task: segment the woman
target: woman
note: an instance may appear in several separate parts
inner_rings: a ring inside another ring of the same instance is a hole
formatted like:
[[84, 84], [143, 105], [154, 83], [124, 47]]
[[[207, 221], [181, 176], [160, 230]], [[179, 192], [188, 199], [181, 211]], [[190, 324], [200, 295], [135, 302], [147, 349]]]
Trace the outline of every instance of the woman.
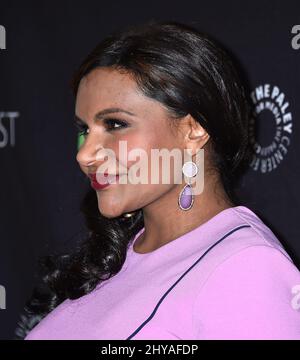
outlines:
[[[112, 34], [100, 43], [84, 61], [74, 77], [73, 86], [76, 98], [75, 115], [84, 138], [77, 155], [77, 160], [82, 171], [91, 179], [92, 193], [88, 194], [82, 207], [89, 231], [87, 239], [75, 253], [56, 259], [48, 258], [48, 272], [45, 276], [43, 286], [35, 290], [32, 299], [28, 302], [17, 332], [19, 338], [34, 339], [300, 339], [300, 326], [299, 295], [300, 273], [278, 239], [253, 211], [237, 202], [234, 191], [235, 180], [248, 160], [248, 131], [249, 107], [242, 84], [231, 60], [219, 44], [208, 36], [187, 25], [174, 22], [151, 22]], [[149, 159], [153, 149], [179, 150], [182, 155], [188, 148], [190, 157], [183, 161], [177, 156], [168, 171], [171, 181], [150, 182], [150, 169], [154, 175], [165, 169], [167, 165], [143, 160], [139, 163], [144, 181], [140, 183], [129, 181], [122, 183], [121, 179], [132, 180], [138, 160], [128, 155], [136, 148]], [[110, 152], [114, 154], [117, 167], [104, 156]]]

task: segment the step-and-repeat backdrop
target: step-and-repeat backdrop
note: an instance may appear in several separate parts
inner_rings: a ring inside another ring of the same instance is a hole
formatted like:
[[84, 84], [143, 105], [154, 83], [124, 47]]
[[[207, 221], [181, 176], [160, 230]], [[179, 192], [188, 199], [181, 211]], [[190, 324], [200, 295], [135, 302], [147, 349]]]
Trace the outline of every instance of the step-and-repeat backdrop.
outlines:
[[190, 23], [218, 39], [239, 62], [253, 106], [253, 123], [250, 128], [253, 151], [253, 159], [241, 182], [240, 193], [243, 203], [257, 213], [277, 235], [298, 265], [300, 256], [300, 168], [299, 164], [300, 146], [300, 7], [298, 1], [252, 1], [246, 2], [196, 1], [106, 2], [102, 1], [74, 2], [49, 2], [2, 0], [0, 6], [0, 229], [0, 339], [11, 339], [21, 311], [37, 280], [37, 263], [39, 256], [63, 250], [78, 242], [84, 229], [84, 220], [80, 212], [79, 206], [87, 185], [75, 159], [77, 150], [77, 133], [73, 123], [74, 101], [69, 84], [73, 72], [90, 50], [102, 39], [117, 27], [143, 22], [150, 19], [173, 20]]

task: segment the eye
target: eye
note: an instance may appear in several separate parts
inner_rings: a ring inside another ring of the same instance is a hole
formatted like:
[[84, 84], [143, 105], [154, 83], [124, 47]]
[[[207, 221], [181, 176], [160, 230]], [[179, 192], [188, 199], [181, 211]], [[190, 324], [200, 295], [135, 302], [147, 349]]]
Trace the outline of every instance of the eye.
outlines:
[[[107, 129], [107, 131], [114, 131], [119, 129], [128, 127], [129, 126], [128, 123], [122, 120], [117, 119], [113, 118], [105, 118], [103, 121], [103, 123]], [[75, 118], [75, 126], [80, 135], [81, 135], [85, 136], [89, 134], [89, 129], [87, 125], [79, 119], [77, 118]]]
[[79, 135], [87, 136], [86, 135], [88, 134], [89, 130], [87, 125], [86, 125], [82, 122], [76, 119], [75, 122], [75, 126], [79, 133]]
[[[103, 122], [108, 129], [108, 131], [114, 131], [119, 129], [128, 127], [128, 123], [122, 120], [120, 120], [113, 118], [105, 118], [103, 121]], [[114, 126], [117, 125], [116, 127]]]

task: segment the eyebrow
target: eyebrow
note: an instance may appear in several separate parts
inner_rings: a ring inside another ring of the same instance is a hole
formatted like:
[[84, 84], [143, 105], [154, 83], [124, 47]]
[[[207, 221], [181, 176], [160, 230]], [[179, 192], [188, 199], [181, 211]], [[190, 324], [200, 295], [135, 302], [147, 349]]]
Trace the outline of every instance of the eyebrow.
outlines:
[[[113, 113], [121, 113], [119, 112], [125, 113], [131, 116], [136, 116], [134, 113], [127, 111], [123, 109], [114, 107], [115, 108], [108, 108], [100, 111], [95, 114], [94, 119], [95, 120], [101, 120], [105, 115]], [[80, 120], [78, 121], [84, 122], [84, 121], [75, 114], [75, 119]]]

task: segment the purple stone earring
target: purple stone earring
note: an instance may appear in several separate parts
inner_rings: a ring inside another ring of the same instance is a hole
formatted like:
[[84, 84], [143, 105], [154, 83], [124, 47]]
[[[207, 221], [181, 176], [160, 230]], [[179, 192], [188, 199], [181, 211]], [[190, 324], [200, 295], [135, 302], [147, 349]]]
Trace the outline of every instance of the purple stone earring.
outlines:
[[190, 184], [189, 178], [195, 177], [198, 172], [198, 168], [196, 164], [192, 161], [189, 161], [183, 164], [182, 170], [183, 174], [188, 178], [188, 182], [187, 183], [181, 191], [178, 198], [178, 203], [179, 207], [183, 210], [188, 210], [192, 208], [194, 202], [194, 198], [193, 189], [191, 185]]

